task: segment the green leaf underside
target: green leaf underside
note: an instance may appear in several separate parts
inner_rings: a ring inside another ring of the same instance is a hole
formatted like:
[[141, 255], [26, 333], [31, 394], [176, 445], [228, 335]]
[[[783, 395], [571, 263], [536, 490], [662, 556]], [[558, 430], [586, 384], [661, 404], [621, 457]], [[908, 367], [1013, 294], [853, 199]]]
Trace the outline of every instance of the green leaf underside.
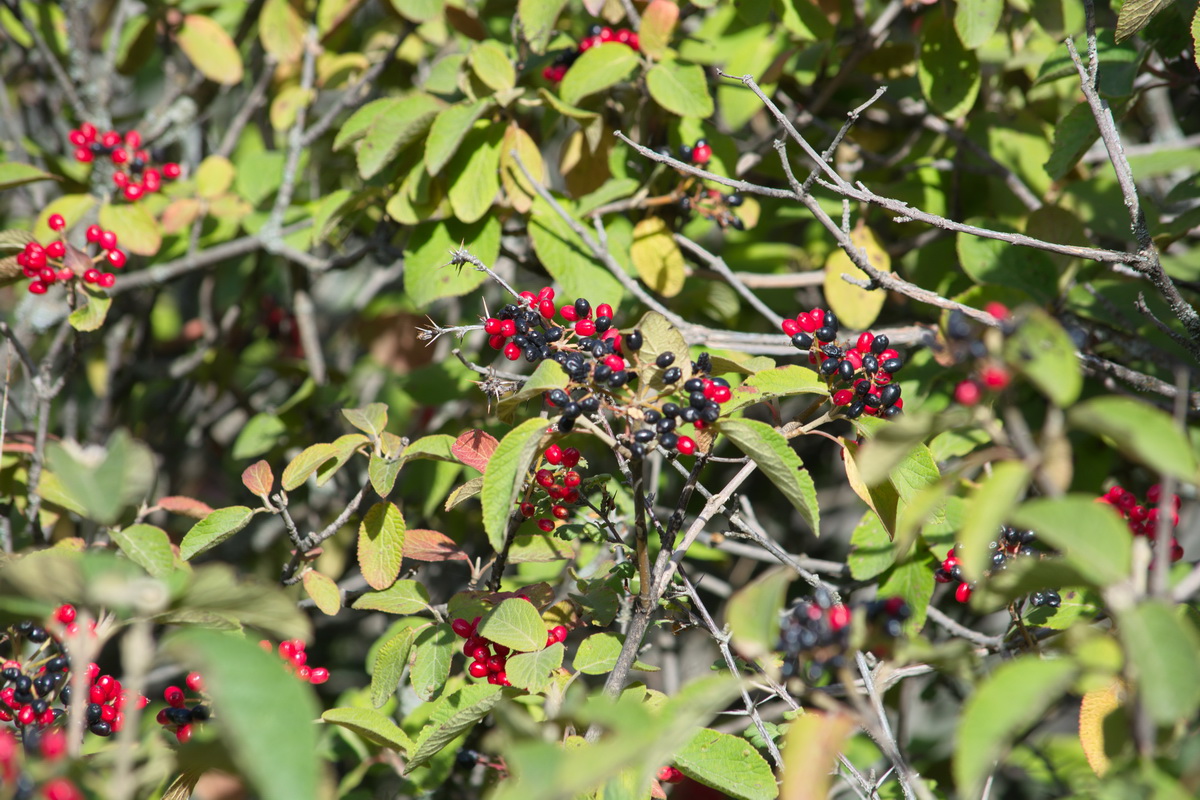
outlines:
[[743, 738], [709, 729], [701, 729], [675, 757], [675, 766], [686, 776], [741, 800], [771, 800], [779, 794], [771, 768], [754, 747]]
[[502, 688], [496, 685], [472, 685], [463, 688], [444, 697], [437, 702], [426, 725], [418, 739], [404, 770], [406, 774], [425, 763], [448, 744], [489, 713], [504, 696]]
[[543, 649], [546, 644], [547, 628], [536, 608], [530, 602], [517, 598], [510, 598], [503, 601], [483, 616], [478, 629], [480, 635], [492, 641], [520, 652], [528, 652]]

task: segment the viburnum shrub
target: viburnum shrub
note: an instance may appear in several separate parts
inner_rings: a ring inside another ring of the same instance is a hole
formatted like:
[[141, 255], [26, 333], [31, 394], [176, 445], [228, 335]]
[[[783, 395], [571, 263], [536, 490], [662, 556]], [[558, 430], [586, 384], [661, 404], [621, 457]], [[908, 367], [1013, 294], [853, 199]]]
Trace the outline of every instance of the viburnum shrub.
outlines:
[[0, 800], [79, 800], [251, 796], [272, 800], [390, 797], [538, 800], [617, 798], [1192, 798], [1200, 785], [1200, 526], [1200, 331], [1197, 216], [1196, 3], [809, 2], [264, 0], [257, 3], [4, 3], [0, 55], [0, 344]]

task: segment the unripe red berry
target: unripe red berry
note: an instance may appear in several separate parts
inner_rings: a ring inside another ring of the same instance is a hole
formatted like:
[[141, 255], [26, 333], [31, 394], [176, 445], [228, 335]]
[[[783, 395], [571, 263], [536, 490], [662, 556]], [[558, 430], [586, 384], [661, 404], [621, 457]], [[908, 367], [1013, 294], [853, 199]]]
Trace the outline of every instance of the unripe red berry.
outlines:
[[110, 288], [115, 285], [115, 280], [116, 276], [112, 273], [101, 273], [96, 284], [103, 288]]
[[579, 463], [581, 456], [580, 452], [576, 448], [570, 447], [563, 451], [563, 456], [562, 461], [563, 465], [570, 469], [575, 467]]
[[874, 340], [874, 336], [870, 331], [865, 331], [857, 338], [855, 350], [856, 349], [861, 352], [868, 352]]
[[193, 729], [192, 724], [180, 725], [176, 730], [175, 735], [179, 744], [185, 744], [191, 740]]
[[188, 688], [194, 692], [201, 692], [203, 689], [203, 682], [201, 674], [193, 671], [186, 676], [185, 683]]
[[113, 175], [113, 183], [119, 188], [125, 187], [129, 182], [129, 177], [124, 171], [116, 171]]
[[560, 505], [553, 505], [551, 511], [552, 515], [556, 518], [566, 520], [570, 513], [568, 509]]
[[61, 241], [56, 241], [49, 243], [46, 247], [46, 253], [49, 258], [62, 258], [65, 253], [65, 244]]
[[83, 276], [83, 279], [86, 283], [97, 284], [102, 273], [100, 271], [94, 268], [86, 270]]
[[172, 162], [163, 165], [162, 172], [164, 177], [170, 179], [177, 179], [181, 174], [181, 168], [179, 164]]
[[685, 455], [690, 455], [694, 453], [696, 449], [696, 444], [691, 438], [685, 435], [680, 435], [676, 445], [679, 452]]
[[537, 306], [539, 314], [545, 319], [549, 319], [554, 316], [556, 309], [552, 299], [546, 298], [538, 301]]
[[564, 304], [560, 309], [560, 313], [564, 320], [569, 321], [576, 321], [578, 317], [573, 304]]
[[516, 361], [521, 355], [521, 348], [513, 342], [508, 342], [503, 349], [503, 354], [509, 361]]
[[991, 315], [1001, 321], [1005, 320], [1009, 317], [1010, 312], [1006, 305], [996, 301], [993, 301], [986, 304], [984, 310]]
[[143, 176], [143, 188], [147, 193], [151, 193], [159, 191], [161, 187], [161, 173], [155, 169], [147, 169]]
[[501, 320], [500, 334], [506, 337], [510, 337], [516, 335], [516, 329], [515, 322], [510, 319], [508, 320]]
[[802, 312], [797, 315], [796, 320], [804, 332], [811, 333], [815, 332], [819, 326], [809, 313]]
[[550, 634], [557, 642], [562, 642], [566, 640], [569, 632], [567, 628], [561, 624], [551, 629]]
[[545, 286], [540, 289], [537, 294], [538, 301], [547, 299], [554, 300], [556, 293], [552, 286]]
[[731, 399], [732, 393], [730, 387], [718, 385], [713, 387], [710, 399], [720, 404], [724, 404]]
[[111, 160], [116, 164], [124, 164], [130, 160], [129, 152], [125, 148], [115, 147], [111, 154]]
[[42, 788], [41, 794], [44, 800], [84, 800], [84, 796], [81, 790], [68, 778], [59, 777], [48, 781]]
[[840, 406], [848, 406], [852, 401], [854, 397], [854, 393], [850, 390], [840, 390], [834, 394], [832, 399], [834, 404]]
[[603, 303], [596, 307], [596, 317], [605, 317], [612, 318], [614, 315], [614, 311], [611, 305], [606, 303]]
[[660, 782], [673, 784], [680, 783], [684, 777], [682, 773], [674, 766], [664, 766], [657, 772], [657, 778]]
[[56, 609], [54, 617], [57, 621], [64, 624], [69, 624], [75, 620], [77, 612], [74, 606], [70, 604], [63, 604]]
[[556, 444], [551, 444], [544, 452], [545, 459], [552, 465], [558, 465], [562, 463], [563, 457], [563, 450]]
[[956, 588], [955, 596], [956, 600], [961, 603], [967, 603], [971, 597], [972, 591], [971, 586], [966, 583], [962, 583]]
[[123, 189], [123, 194], [126, 199], [131, 202], [135, 202], [143, 196], [144, 190], [140, 184], [136, 183], [127, 183]]
[[476, 661], [470, 664], [468, 668], [469, 673], [472, 677], [479, 678], [483, 678], [489, 675], [489, 670], [486, 662]]
[[995, 390], [1000, 390], [1004, 388], [1009, 384], [1011, 377], [1009, 372], [1006, 368], [998, 366], [990, 366], [983, 369], [980, 375], [982, 382], [989, 388]]
[[800, 323], [796, 319], [787, 318], [782, 321], [781, 326], [782, 330], [787, 336], [792, 337], [794, 336], [802, 330]]
[[142, 140], [140, 134], [134, 130], [126, 132], [125, 139], [125, 143], [127, 147], [134, 150], [138, 149], [141, 145]]
[[548, 533], [554, 530], [555, 525], [553, 521], [547, 518], [538, 519], [537, 525], [542, 531]]
[[495, 334], [489, 338], [489, 346], [494, 349], [499, 350], [503, 348], [507, 340], [502, 334]]
[[106, 253], [106, 260], [115, 268], [123, 268], [127, 260], [124, 252], [119, 249], [112, 249]]
[[590, 319], [581, 319], [576, 322], [574, 329], [577, 335], [584, 337], [590, 337], [595, 335], [596, 329], [594, 321]]
[[77, 146], [83, 146], [87, 144], [87, 140], [81, 130], [71, 130], [68, 136], [68, 139], [71, 144]]
[[111, 250], [117, 247], [117, 237], [115, 233], [111, 231], [101, 231], [98, 241], [102, 249], [107, 250]]
[[527, 501], [521, 503], [519, 509], [523, 517], [530, 518], [536, 513], [536, 509], [533, 503]]
[[102, 145], [109, 148], [116, 147], [121, 142], [122, 138], [116, 131], [109, 131], [104, 133], [100, 140]]
[[966, 406], [972, 406], [978, 403], [982, 397], [982, 392], [979, 384], [972, 380], [964, 380], [957, 385], [954, 391], [954, 398], [956, 402]]
[[66, 225], [64, 217], [60, 214], [55, 213], [55, 214], [50, 215], [47, 221], [48, 226], [51, 230], [60, 231], [64, 229]]
[[322, 667], [312, 668], [309, 678], [309, 683], [315, 685], [324, 684], [329, 678], [329, 672], [327, 668]]
[[183, 690], [177, 686], [169, 686], [164, 691], [164, 699], [172, 708], [181, 708], [185, 706], [185, 696]]
[[501, 325], [501, 320], [493, 317], [488, 317], [484, 323], [484, 329], [486, 333], [493, 336], [500, 333]]
[[89, 163], [94, 161], [94, 155], [90, 149], [86, 147], [79, 147], [74, 152], [74, 156], [76, 160], [82, 163]]

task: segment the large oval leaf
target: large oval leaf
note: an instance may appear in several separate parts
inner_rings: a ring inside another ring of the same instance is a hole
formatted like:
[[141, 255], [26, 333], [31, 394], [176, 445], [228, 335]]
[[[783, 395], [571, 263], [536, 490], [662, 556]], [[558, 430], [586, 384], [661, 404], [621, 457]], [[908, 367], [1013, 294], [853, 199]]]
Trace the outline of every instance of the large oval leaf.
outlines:
[[483, 616], [478, 629], [480, 635], [492, 641], [521, 652], [528, 652], [542, 649], [546, 646], [547, 628], [538, 611], [529, 601], [518, 598], [509, 598], [500, 603]]
[[706, 728], [699, 731], [684, 748], [675, 755], [675, 766], [688, 777], [740, 800], [771, 800], [779, 794], [771, 768], [754, 747], [746, 739]]
[[193, 526], [184, 537], [180, 545], [181, 557], [187, 560], [218, 545], [245, 527], [255, 514], [250, 508], [243, 506], [235, 506], [217, 509]]
[[629, 76], [638, 65], [638, 54], [628, 46], [616, 43], [608, 43], [587, 50], [574, 62], [560, 85], [560, 97], [567, 105], [576, 106], [580, 100], [610, 87], [622, 81]]
[[243, 63], [235, 43], [222, 26], [209, 17], [193, 14], [184, 16], [183, 23], [177, 34], [177, 43], [192, 64], [207, 78], [220, 84], [231, 85], [239, 83], [243, 76]]
[[503, 548], [505, 535], [516, 499], [524, 484], [530, 467], [549, 421], [541, 418], [534, 418], [524, 422], [509, 432], [501, 441], [488, 463], [484, 477], [481, 495], [484, 527], [492, 547], [498, 552]]
[[744, 453], [754, 461], [768, 478], [784, 495], [810, 526], [814, 536], [819, 536], [819, 513], [814, 482], [799, 457], [780, 433], [766, 423], [745, 419], [723, 420], [719, 425], [719, 432], [727, 437]]
[[1167, 413], [1140, 400], [1131, 397], [1105, 396], [1084, 401], [1071, 408], [1067, 417], [1072, 427], [1080, 428], [1113, 442], [1123, 455], [1162, 474], [1169, 474], [1189, 483], [1197, 481], [1197, 467], [1195, 454], [1184, 431], [1179, 428]]
[[404, 518], [399, 508], [390, 502], [380, 502], [369, 509], [359, 528], [357, 553], [360, 570], [370, 586], [378, 590], [387, 589], [397, 578], [402, 560], [406, 526]]

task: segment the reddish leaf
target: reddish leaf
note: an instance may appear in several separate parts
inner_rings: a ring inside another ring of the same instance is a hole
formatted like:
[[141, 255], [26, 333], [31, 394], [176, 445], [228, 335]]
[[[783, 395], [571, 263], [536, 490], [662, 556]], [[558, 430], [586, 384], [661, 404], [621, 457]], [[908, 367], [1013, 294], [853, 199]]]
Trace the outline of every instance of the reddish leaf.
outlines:
[[159, 499], [157, 504], [160, 508], [170, 512], [198, 519], [203, 519], [212, 513], [213, 509], [207, 504], [193, 498], [181, 496], [167, 496]]
[[268, 463], [264, 460], [259, 460], [245, 469], [242, 475], [242, 482], [249, 491], [259, 497], [266, 497], [273, 488], [274, 480], [273, 473]]
[[405, 558], [426, 562], [435, 562], [456, 560], [469, 561], [468, 556], [460, 550], [455, 542], [444, 534], [437, 531], [422, 529], [413, 529], [406, 532], [403, 554]]
[[474, 468], [481, 472], [485, 471], [488, 461], [499, 444], [498, 440], [482, 430], [470, 430], [460, 435], [450, 449], [452, 454], [466, 465]]

